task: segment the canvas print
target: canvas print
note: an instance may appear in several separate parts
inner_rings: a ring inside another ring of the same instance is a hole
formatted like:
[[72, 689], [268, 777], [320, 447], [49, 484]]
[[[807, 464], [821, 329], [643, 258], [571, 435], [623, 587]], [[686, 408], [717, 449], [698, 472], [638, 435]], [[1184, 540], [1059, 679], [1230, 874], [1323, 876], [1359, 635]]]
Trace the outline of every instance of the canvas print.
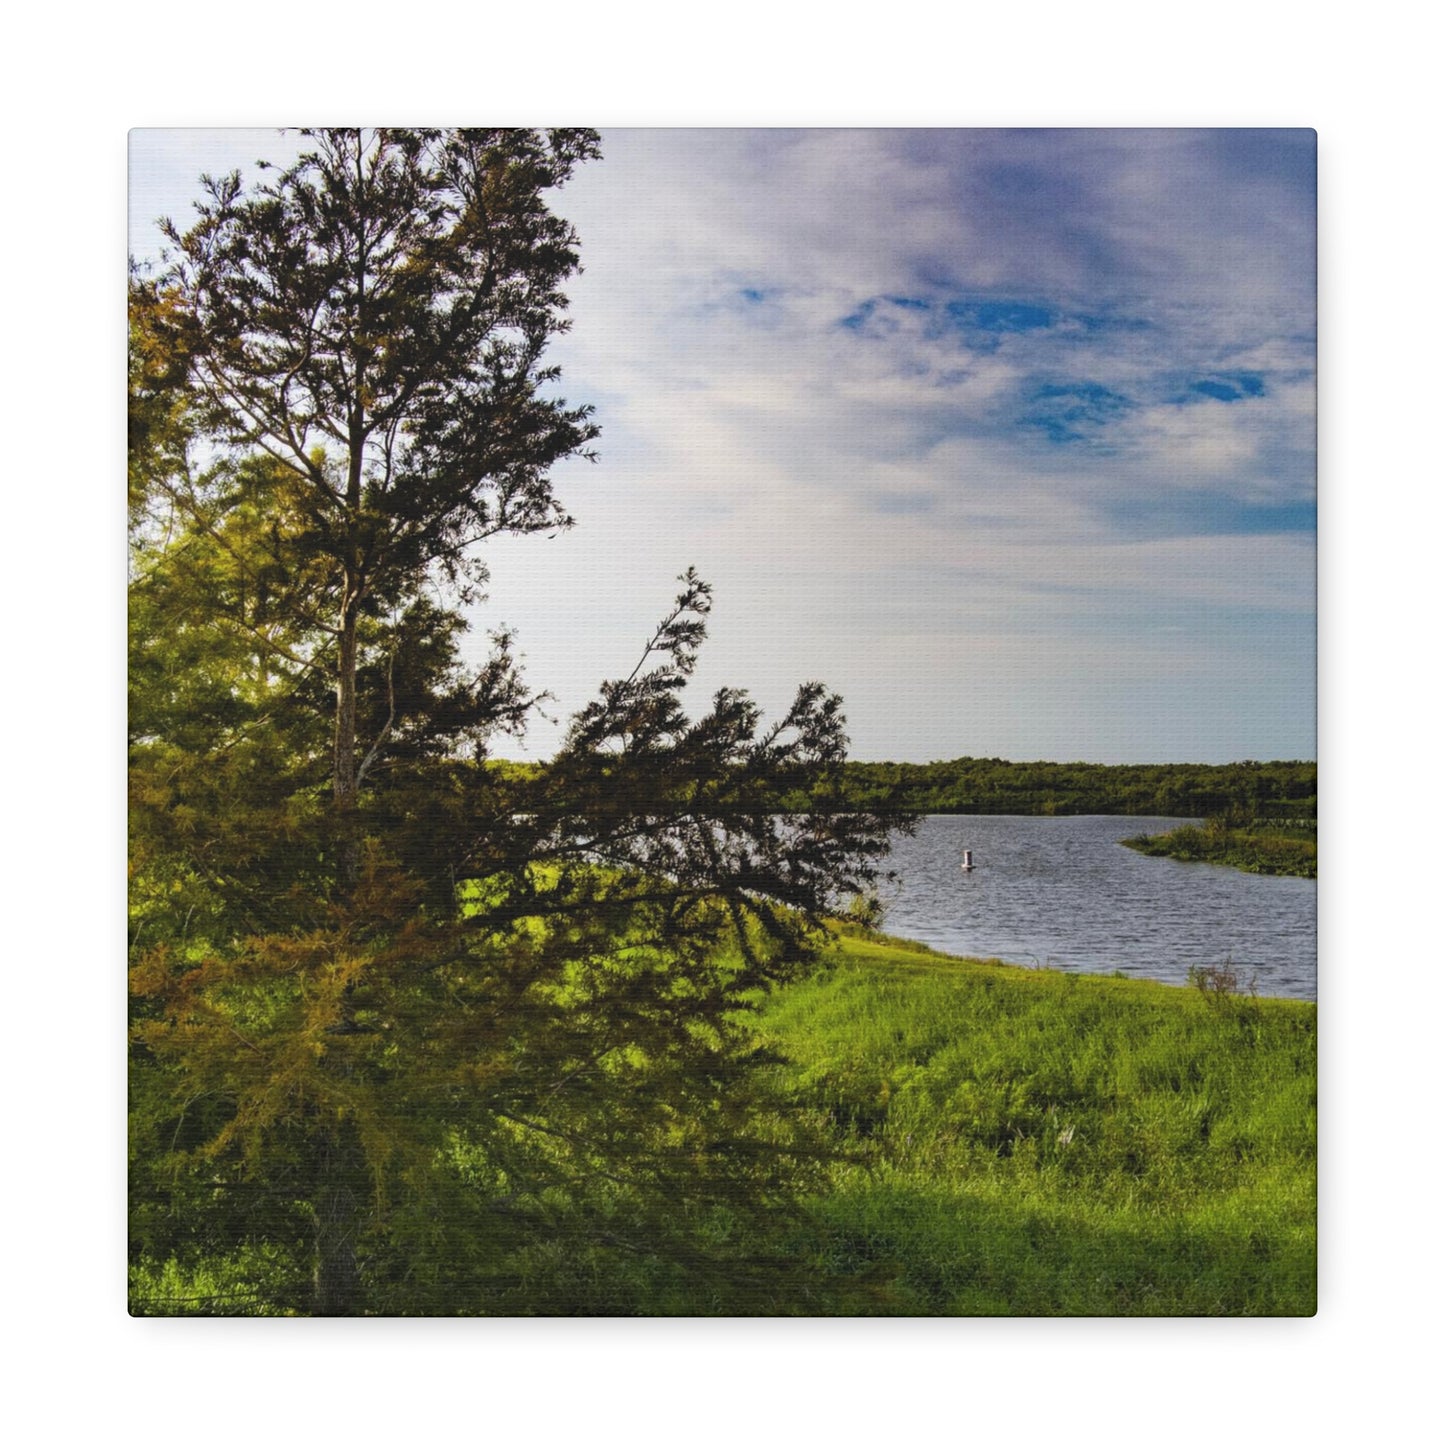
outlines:
[[1315, 133], [1306, 129], [326, 129], [133, 131], [129, 183], [130, 1312], [145, 1316], [1300, 1316], [1315, 1312]]

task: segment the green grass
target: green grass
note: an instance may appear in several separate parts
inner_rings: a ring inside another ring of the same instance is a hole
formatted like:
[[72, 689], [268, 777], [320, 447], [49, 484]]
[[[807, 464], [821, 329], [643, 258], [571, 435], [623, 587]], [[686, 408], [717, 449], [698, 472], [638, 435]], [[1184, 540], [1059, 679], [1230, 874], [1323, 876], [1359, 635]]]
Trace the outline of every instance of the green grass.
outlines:
[[1315, 1007], [1295, 1001], [1253, 999], [1139, 981], [1044, 972], [961, 960], [855, 936], [842, 939], [840, 963], [831, 973], [781, 991], [764, 1012], [763, 1029], [772, 1045], [790, 1058], [797, 1103], [823, 1112], [853, 1157], [837, 1165], [795, 1246], [816, 1266], [815, 1310], [901, 1314], [1308, 1315], [1315, 1310]]
[[1139, 836], [1123, 840], [1125, 845], [1149, 856], [1216, 863], [1259, 874], [1317, 877], [1317, 843], [1312, 819], [1295, 822], [1258, 822], [1234, 827], [1213, 819], [1201, 827], [1189, 825], [1161, 834]]
[[[949, 958], [921, 946], [840, 926], [833, 967], [781, 989], [765, 1001], [754, 1025], [774, 1060], [776, 1099], [814, 1127], [826, 1150], [826, 1176], [774, 1237], [756, 1236], [724, 1206], [699, 1224], [699, 1252], [745, 1262], [762, 1283], [725, 1288], [643, 1254], [580, 1250], [544, 1234], [516, 1261], [507, 1291], [477, 1296], [477, 1309], [506, 1313], [582, 1314], [1031, 1315], [1311, 1315], [1315, 1309], [1316, 1006], [1231, 993], [1227, 969], [1201, 970], [1195, 988]], [[286, 1271], [261, 1250], [233, 1258], [139, 1270], [135, 1288], [144, 1313], [276, 1313], [261, 1301]], [[441, 1293], [447, 1307], [469, 1314], [469, 1299]], [[621, 1190], [614, 1208], [631, 1212], [636, 1202]], [[550, 1204], [565, 1225], [569, 1201]]]

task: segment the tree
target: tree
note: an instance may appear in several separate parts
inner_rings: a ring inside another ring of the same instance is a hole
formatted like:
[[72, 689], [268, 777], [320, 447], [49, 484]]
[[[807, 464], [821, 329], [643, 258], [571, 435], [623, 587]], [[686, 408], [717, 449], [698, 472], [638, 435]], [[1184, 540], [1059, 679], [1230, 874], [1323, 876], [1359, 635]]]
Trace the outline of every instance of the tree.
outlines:
[[328, 1314], [497, 1309], [563, 1240], [570, 1260], [641, 1251], [659, 1268], [741, 1279], [758, 1230], [789, 1196], [812, 1151], [802, 1122], [770, 1100], [771, 1069], [746, 1023], [761, 991], [813, 961], [824, 915], [869, 889], [886, 846], [886, 819], [852, 812], [781, 815], [782, 796], [837, 784], [846, 748], [840, 701], [812, 683], [770, 728], [744, 693], [724, 689], [695, 721], [680, 700], [703, 638], [711, 594], [692, 573], [629, 677], [606, 685], [545, 768], [504, 770], [487, 757], [495, 734], [520, 728], [533, 703], [502, 635], [479, 673], [460, 667], [461, 603], [485, 578], [474, 547], [488, 535], [565, 525], [548, 470], [594, 437], [587, 411], [552, 398], [542, 350], [564, 323], [560, 284], [576, 267], [575, 238], [541, 198], [597, 147], [591, 132], [326, 131], [295, 166], [247, 197], [234, 177], [217, 182], [167, 272], [133, 282], [132, 493], [136, 522], [132, 589], [133, 1247], [137, 1260], [230, 1269], [217, 1309], [262, 1305]]
[[[549, 468], [584, 449], [597, 433], [589, 414], [545, 393], [557, 373], [541, 364], [547, 342], [567, 326], [561, 285], [578, 267], [572, 227], [548, 210], [543, 193], [564, 183], [577, 163], [597, 154], [596, 133], [584, 130], [332, 130], [303, 132], [314, 147], [272, 181], [247, 195], [237, 174], [205, 182], [208, 198], [188, 232], [165, 226], [176, 253], [168, 270], [135, 298], [139, 308], [170, 328], [189, 369], [199, 421], [212, 439], [244, 454], [264, 453], [287, 475], [309, 558], [327, 569], [326, 586], [308, 589], [311, 624], [332, 639], [336, 699], [331, 788], [340, 810], [353, 806], [373, 751], [359, 749], [357, 684], [363, 619], [413, 599], [429, 577], [479, 584], [485, 578], [473, 548], [488, 536], [553, 529], [569, 524], [552, 491]], [[184, 486], [174, 496], [192, 517], [205, 517], [216, 496]]]

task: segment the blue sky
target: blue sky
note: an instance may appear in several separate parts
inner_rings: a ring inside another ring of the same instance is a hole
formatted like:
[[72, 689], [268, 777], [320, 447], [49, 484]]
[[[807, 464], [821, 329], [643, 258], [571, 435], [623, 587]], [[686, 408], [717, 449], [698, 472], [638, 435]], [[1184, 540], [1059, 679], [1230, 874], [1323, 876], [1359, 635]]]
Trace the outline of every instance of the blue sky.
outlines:
[[[514, 625], [534, 684], [552, 689], [562, 718], [608, 676], [625, 675], [684, 567], [694, 565], [717, 589], [712, 631], [695, 687], [746, 686], [774, 713], [803, 679], [819, 678], [844, 694], [855, 756], [919, 761], [965, 754], [1123, 762], [1315, 756], [1314, 133], [1296, 130], [702, 130], [605, 132], [603, 160], [581, 169], [557, 201], [579, 228], [585, 272], [570, 285], [574, 330], [554, 346], [568, 398], [595, 403], [602, 430], [599, 465], [562, 467], [558, 487], [579, 525], [556, 539], [509, 539], [491, 547], [492, 588], [478, 626]], [[283, 153], [274, 132], [136, 131], [132, 136], [132, 250], [153, 250], [152, 217], [185, 214], [197, 174]], [[525, 750], [545, 756], [558, 730], [539, 723]]]

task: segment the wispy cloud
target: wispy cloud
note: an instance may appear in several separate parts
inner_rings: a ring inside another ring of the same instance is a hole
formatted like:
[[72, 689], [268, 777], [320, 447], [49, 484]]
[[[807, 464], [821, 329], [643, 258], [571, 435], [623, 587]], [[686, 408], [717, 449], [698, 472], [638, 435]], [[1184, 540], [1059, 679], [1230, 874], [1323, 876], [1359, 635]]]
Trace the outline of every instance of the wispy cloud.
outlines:
[[[570, 288], [576, 327], [557, 347], [567, 396], [596, 402], [603, 433], [599, 468], [567, 467], [560, 487], [581, 525], [551, 545], [525, 539], [493, 549], [493, 605], [519, 626], [538, 679], [575, 704], [601, 676], [630, 667], [633, 643], [691, 562], [716, 583], [719, 601], [702, 681], [750, 684], [772, 708], [806, 675], [844, 688], [858, 752], [867, 756], [1226, 757], [1313, 752], [1314, 138], [1299, 131], [619, 131], [604, 136], [604, 160], [577, 173], [557, 202], [579, 227], [586, 270]], [[1172, 707], [1147, 703], [1151, 677]]]

